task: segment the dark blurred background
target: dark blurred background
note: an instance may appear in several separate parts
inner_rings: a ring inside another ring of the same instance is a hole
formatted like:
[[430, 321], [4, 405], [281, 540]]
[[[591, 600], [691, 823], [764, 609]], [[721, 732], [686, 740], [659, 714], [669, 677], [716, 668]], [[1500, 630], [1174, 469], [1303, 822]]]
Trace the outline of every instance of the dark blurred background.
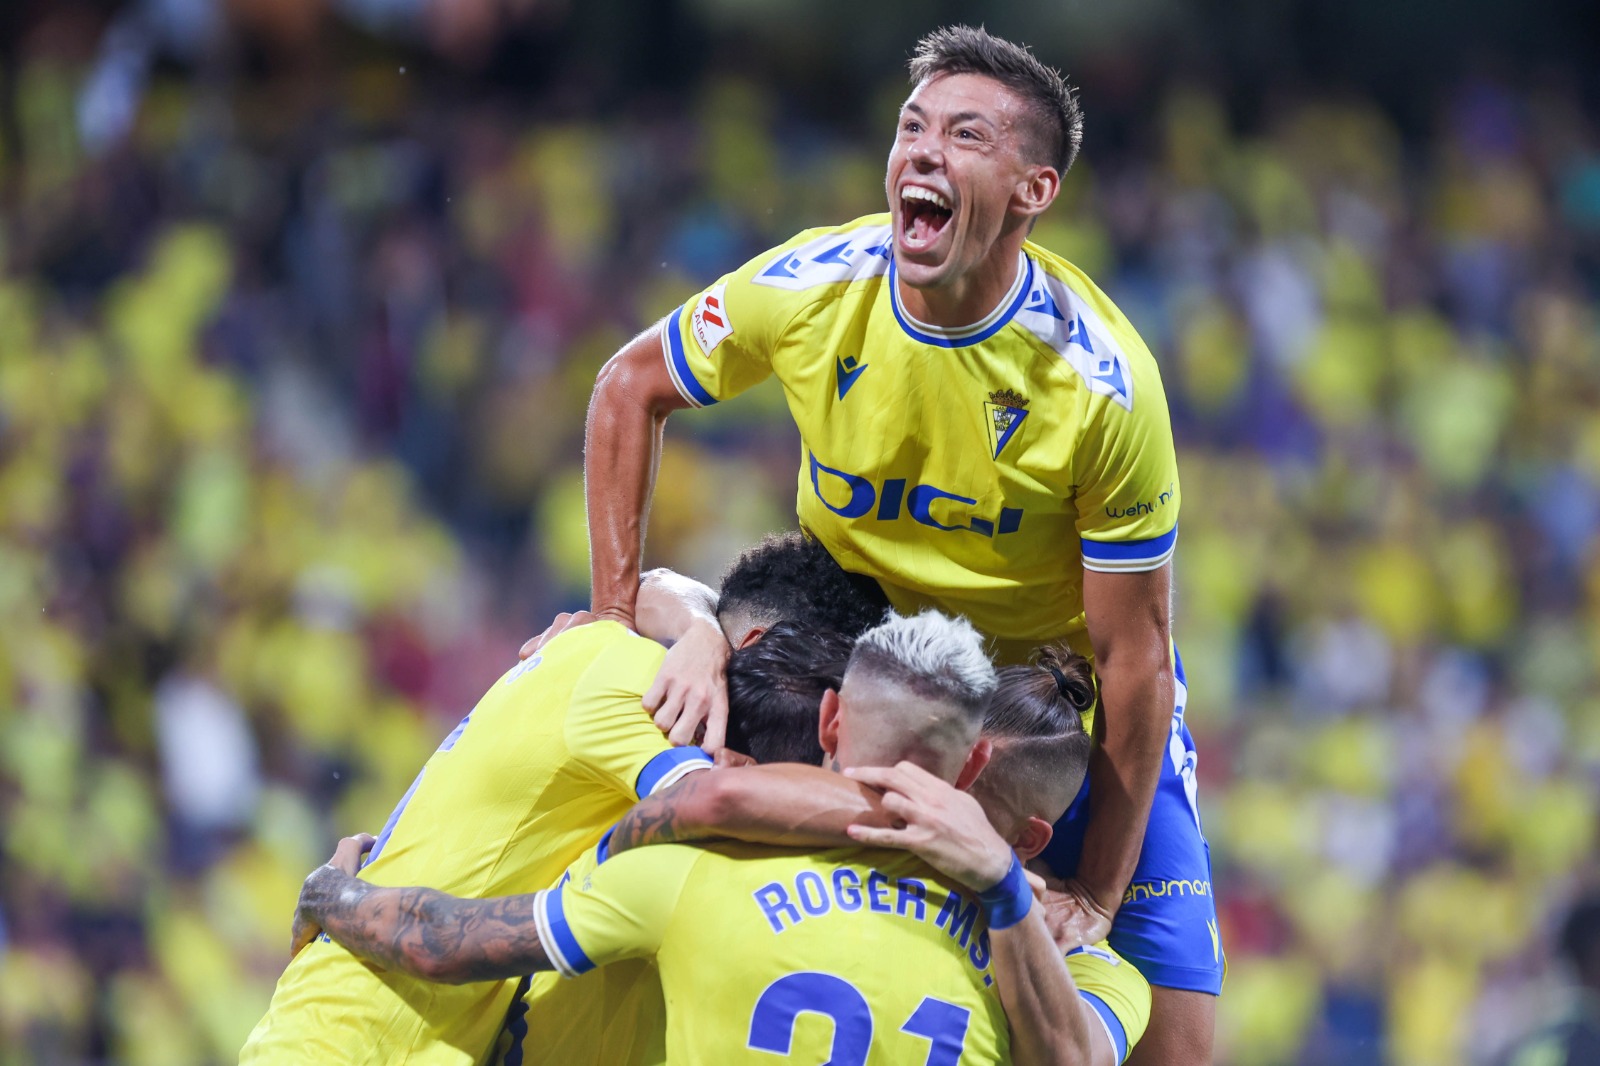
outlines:
[[[1600, 42], [1584, 0], [994, 2], [394, 0], [6, 0], [0, 12], [0, 1064], [231, 1062], [281, 970], [296, 887], [342, 833], [379, 826], [429, 751], [554, 611], [587, 603], [580, 428], [594, 372], [621, 343], [715, 276], [797, 231], [883, 209], [882, 171], [911, 44], [938, 23], [967, 20], [1025, 41], [1082, 87], [1085, 150], [1035, 239], [1080, 264], [1126, 311], [1162, 362], [1186, 485], [1177, 620], [1230, 974], [1220, 1009], [1219, 1063], [1351, 1065], [1493, 1063], [1523, 1034], [1586, 1009], [1555, 953], [1563, 916], [1600, 878]], [[774, 387], [673, 421], [651, 521], [649, 558], [713, 581], [739, 546], [792, 522], [797, 442]]]

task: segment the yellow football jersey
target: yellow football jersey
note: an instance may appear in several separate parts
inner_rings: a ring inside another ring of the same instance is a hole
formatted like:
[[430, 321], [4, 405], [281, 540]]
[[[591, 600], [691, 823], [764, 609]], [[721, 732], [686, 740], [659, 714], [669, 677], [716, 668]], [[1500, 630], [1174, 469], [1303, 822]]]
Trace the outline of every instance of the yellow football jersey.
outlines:
[[[492, 1066], [637, 1066], [662, 1066], [666, 1061], [666, 1012], [660, 978], [653, 961], [627, 958], [568, 979], [553, 971], [534, 974], [519, 1011], [516, 1006], [491, 1062]], [[600, 861], [599, 848], [591, 848], [570, 867], [560, 883], [585, 880]]]
[[[712, 763], [699, 748], [671, 748], [640, 703], [663, 658], [665, 649], [615, 623], [603, 622], [568, 631], [499, 680], [431, 757], [385, 826], [360, 876], [380, 885], [422, 885], [469, 898], [530, 892], [550, 884], [640, 798]], [[479, 1063], [488, 1055], [507, 1015], [517, 981], [485, 982], [461, 986], [440, 985], [375, 969], [321, 938], [294, 958], [279, 982], [270, 1007], [242, 1051], [241, 1063]]]
[[[526, 997], [526, 1013], [506, 1036], [494, 1063], [559, 1064], [566, 1066], [654, 1066], [695, 1060], [667, 1056], [667, 1016], [660, 976], [692, 982], [674, 989], [678, 1012], [719, 1002], [717, 992], [692, 983], [705, 978], [699, 961], [668, 969], [665, 922], [678, 920], [687, 945], [683, 958], [692, 959], [709, 932], [706, 915], [723, 915], [726, 910], [700, 893], [729, 866], [741, 872], [754, 868], [744, 858], [758, 855], [788, 880], [766, 881], [767, 873], [751, 873], [729, 893], [741, 906], [753, 899], [764, 920], [776, 913], [779, 926], [790, 924], [785, 897], [797, 904], [793, 914], [819, 917], [819, 885], [830, 893], [830, 909], [859, 916], [863, 887], [868, 911], [926, 922], [930, 888], [940, 909], [931, 918], [958, 955], [961, 941], [972, 936], [966, 962], [987, 966], [988, 948], [981, 921], [968, 925], [969, 901], [957, 896], [947, 922], [940, 922], [949, 888], [905, 854], [841, 849], [801, 866], [797, 852], [741, 846], [718, 848], [709, 868], [696, 869], [691, 848], [676, 847], [660, 867], [623, 856], [610, 860], [604, 878], [594, 880], [604, 844], [579, 858], [553, 893], [542, 893], [534, 906], [542, 937], [556, 937], [559, 922], [585, 962], [573, 963], [574, 952], [552, 953], [564, 970], [535, 975]], [[1065, 959], [1080, 995], [1093, 1009], [1120, 1063], [1143, 1034], [1151, 1011], [1151, 989], [1139, 971], [1103, 942], [1071, 951]], [[774, 965], [753, 958], [769, 940], [770, 921], [742, 923], [757, 930], [743, 943], [735, 932], [722, 940], [740, 954], [722, 957], [717, 967], [734, 984], [765, 980], [784, 965], [806, 966], [803, 943]], [[847, 977], [891, 957], [897, 938], [851, 946], [859, 931], [852, 927], [824, 929], [824, 939], [843, 944], [822, 960]], [[675, 897], [684, 914], [671, 915], [671, 903], [643, 898], [653, 892]], [[901, 889], [902, 869], [913, 871], [922, 889]], [[938, 1059], [930, 1042], [926, 1061], [969, 1061], [959, 1054]], [[642, 942], [653, 962], [660, 955], [661, 972], [637, 955]], [[894, 854], [901, 858], [894, 866], [864, 864]], [[904, 983], [908, 971], [896, 970], [885, 979]], [[842, 855], [851, 859], [848, 867], [829, 862]], [[985, 980], [983, 1002], [987, 1011], [991, 985]], [[765, 882], [747, 896], [740, 887]], [[804, 870], [816, 872], [820, 880], [799, 877]], [[629, 853], [652, 855], [666, 846]], [[784, 890], [787, 897], [775, 896], [772, 885]], [[702, 1060], [719, 1061], [709, 1049]], [[568, 892], [589, 897], [575, 902]], [[937, 1045], [950, 1053], [950, 1041]]]
[[776, 373], [803, 441], [797, 503], [800, 521], [847, 569], [875, 577], [900, 611], [932, 606], [963, 615], [994, 638], [1001, 657], [1018, 660], [1041, 641], [1063, 638], [1090, 655], [1083, 624], [1082, 570], [1131, 571], [1154, 569], [1171, 557], [1176, 538], [1180, 493], [1168, 411], [1156, 363], [1128, 321], [1099, 289], [1071, 264], [1030, 243], [1025, 246], [1012, 290], [989, 317], [963, 330], [942, 329], [916, 321], [898, 301], [889, 215], [873, 215], [836, 228], [811, 230], [727, 275], [669, 316], [663, 330], [666, 363], [684, 398], [699, 407], [730, 398]]

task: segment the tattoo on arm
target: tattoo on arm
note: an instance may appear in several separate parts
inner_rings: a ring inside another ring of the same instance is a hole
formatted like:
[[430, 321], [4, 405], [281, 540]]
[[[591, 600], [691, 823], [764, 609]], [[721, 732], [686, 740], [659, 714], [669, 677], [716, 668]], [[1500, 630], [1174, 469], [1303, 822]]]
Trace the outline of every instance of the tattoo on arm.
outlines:
[[613, 829], [608, 846], [608, 854], [614, 855], [641, 846], [704, 838], [704, 834], [685, 824], [685, 808], [696, 801], [705, 790], [714, 783], [710, 781], [711, 773], [702, 772], [692, 774], [662, 794], [647, 797], [634, 806]]
[[539, 938], [530, 895], [483, 900], [463, 899], [427, 888], [388, 888], [376, 886], [325, 865], [310, 876], [301, 891], [300, 910], [319, 924], [330, 937], [359, 957], [383, 968], [439, 982], [457, 984], [506, 978], [554, 968]]

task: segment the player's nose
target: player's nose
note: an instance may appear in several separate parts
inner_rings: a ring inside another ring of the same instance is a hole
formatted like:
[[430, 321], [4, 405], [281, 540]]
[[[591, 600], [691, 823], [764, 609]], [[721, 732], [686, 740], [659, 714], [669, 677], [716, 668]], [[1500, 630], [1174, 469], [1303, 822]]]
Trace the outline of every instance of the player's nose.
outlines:
[[922, 170], [933, 170], [943, 165], [943, 157], [942, 148], [934, 137], [924, 136], [916, 141], [909, 147], [907, 155], [909, 161]]

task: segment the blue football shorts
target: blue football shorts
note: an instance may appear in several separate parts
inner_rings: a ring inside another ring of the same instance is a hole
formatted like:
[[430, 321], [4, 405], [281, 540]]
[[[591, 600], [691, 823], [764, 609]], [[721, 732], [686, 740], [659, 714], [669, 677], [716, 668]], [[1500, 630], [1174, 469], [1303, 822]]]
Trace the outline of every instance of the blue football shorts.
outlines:
[[[1184, 721], [1187, 691], [1182, 660], [1175, 657], [1174, 705], [1168, 749], [1133, 880], [1125, 893], [1109, 937], [1110, 945], [1138, 968], [1151, 985], [1220, 995], [1225, 967], [1213, 892], [1209, 847], [1203, 835], [1197, 797], [1195, 745]], [[1058, 877], [1072, 876], [1077, 870], [1090, 811], [1089, 783], [1086, 779], [1076, 799], [1054, 828], [1054, 836], [1041, 857]]]

